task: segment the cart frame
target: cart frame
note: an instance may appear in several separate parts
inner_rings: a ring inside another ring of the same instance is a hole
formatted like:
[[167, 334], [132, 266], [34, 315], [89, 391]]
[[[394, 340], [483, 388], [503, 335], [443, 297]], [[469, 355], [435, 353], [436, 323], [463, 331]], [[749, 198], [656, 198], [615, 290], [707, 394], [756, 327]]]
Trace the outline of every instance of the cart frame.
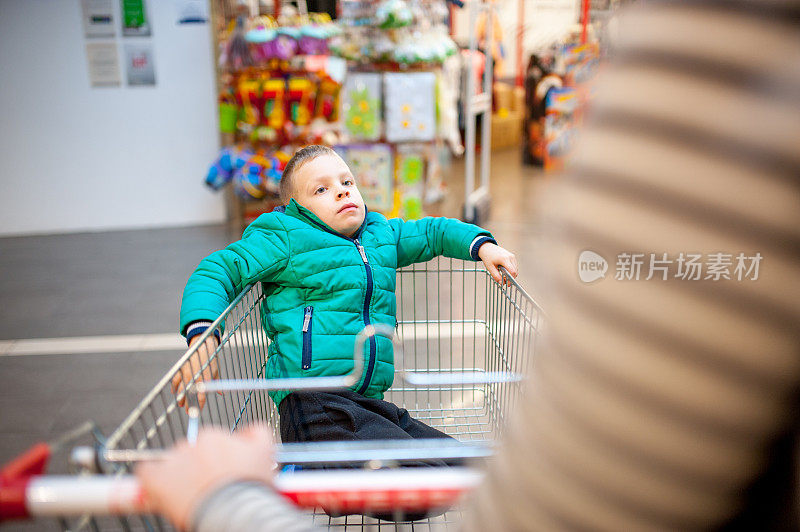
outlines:
[[[541, 308], [507, 272], [501, 269], [503, 283], [497, 283], [477, 263], [441, 258], [397, 270], [397, 328], [369, 326], [356, 342], [353, 372], [350, 376], [271, 380], [263, 379], [269, 341], [261, 324], [265, 294], [261, 282], [245, 288], [191, 348], [175, 363], [92, 456], [94, 471], [125, 479], [135, 461], [151, 458], [188, 435], [190, 439], [200, 425], [224, 425], [231, 431], [253, 422], [268, 423], [279, 442], [279, 420], [276, 407], [267, 396], [268, 389], [332, 388], [360, 378], [359, 354], [365, 338], [373, 333], [392, 337], [395, 344], [396, 381], [384, 398], [407, 409], [412, 416], [462, 441], [444, 445], [442, 441], [294, 444], [276, 445], [276, 459], [279, 463], [330, 464], [364, 464], [371, 468], [401, 465], [405, 461], [437, 457], [480, 458], [489, 455], [521, 393], [521, 377], [530, 371], [545, 316]], [[77, 525], [100, 529], [113, 522], [116, 529], [172, 529], [158, 516], [133, 516], [83, 517]], [[204, 363], [198, 364], [185, 393], [173, 394], [170, 385], [173, 377], [186, 362], [197, 358], [199, 347], [216, 331], [223, 339]], [[342, 529], [403, 528], [404, 524], [388, 523], [360, 515], [332, 518], [316, 510], [314, 523]], [[437, 517], [413, 523], [413, 529], [441, 528], [460, 521], [459, 508]], [[198, 377], [215, 364], [222, 380], [203, 382]], [[294, 500], [315, 501], [313, 493], [300, 491], [300, 495], [285, 494]], [[198, 391], [207, 395], [205, 408], [198, 408]], [[181, 398], [187, 399], [188, 412], [177, 404]], [[281, 475], [275, 483], [295, 481]], [[61, 522], [65, 530], [69, 524], [65, 517]], [[49, 515], [58, 515], [51, 507]]]

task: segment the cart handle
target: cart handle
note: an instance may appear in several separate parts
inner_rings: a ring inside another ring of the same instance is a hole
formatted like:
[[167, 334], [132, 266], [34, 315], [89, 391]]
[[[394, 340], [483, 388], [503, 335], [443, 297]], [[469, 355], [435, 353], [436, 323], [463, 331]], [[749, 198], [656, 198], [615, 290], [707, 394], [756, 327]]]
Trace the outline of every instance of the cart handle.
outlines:
[[[475, 469], [460, 467], [442, 468], [411, 468], [369, 471], [336, 470], [330, 471], [303, 471], [279, 474], [273, 481], [275, 490], [300, 508], [309, 509], [320, 507], [327, 510], [351, 512], [368, 511], [420, 511], [449, 508], [465, 493], [475, 488], [482, 481], [483, 474]], [[148, 513], [150, 509], [142, 487], [133, 475], [93, 475], [89, 476], [31, 476], [24, 492], [24, 514], [4, 513], [0, 506], [0, 522], [14, 518], [49, 517], [65, 517], [87, 515], [126, 515]], [[4, 495], [5, 488], [0, 488], [0, 500]]]
[[517, 382], [524, 378], [520, 375], [508, 372], [498, 372], [476, 371], [454, 372], [420, 373], [405, 369], [403, 351], [399, 336], [394, 328], [381, 324], [376, 324], [364, 328], [356, 339], [355, 350], [356, 354], [361, 350], [366, 339], [377, 334], [392, 339], [395, 349], [394, 353], [396, 371], [401, 381], [413, 387], [432, 386], [459, 386], [473, 384], [483, 384]]
[[[273, 459], [278, 464], [312, 465], [319, 464], [367, 464], [371, 467], [377, 465], [393, 465], [411, 461], [427, 460], [468, 459], [481, 459], [490, 457], [494, 451], [494, 444], [487, 442], [463, 442], [436, 439], [398, 440], [375, 440], [356, 442], [327, 441], [323, 442], [276, 444]], [[112, 464], [128, 464], [145, 461], [153, 461], [162, 459], [166, 451], [162, 449], [106, 449], [81, 446], [73, 448], [70, 458], [70, 462], [85, 471], [98, 472], [111, 472], [106, 466]]]
[[355, 340], [353, 360], [354, 364], [353, 370], [345, 376], [266, 379], [255, 379], [200, 381], [193, 384], [186, 390], [188, 409], [187, 438], [190, 444], [196, 441], [200, 425], [200, 408], [198, 394], [203, 393], [261, 390], [266, 391], [309, 389], [325, 390], [351, 387], [360, 382], [363, 375], [363, 347], [368, 338], [378, 335], [388, 338], [393, 342], [397, 372], [401, 380], [411, 386], [460, 386], [472, 384], [484, 384], [518, 382], [523, 379], [522, 375], [506, 372], [470, 371], [466, 372], [439, 372], [435, 374], [427, 374], [410, 371], [404, 368], [403, 347], [395, 328], [382, 324], [370, 324], [360, 331]]
[[362, 356], [364, 343], [370, 338], [380, 334], [393, 342], [397, 372], [402, 381], [412, 386], [457, 386], [471, 384], [483, 384], [517, 382], [523, 379], [522, 375], [506, 372], [471, 371], [467, 372], [438, 372], [434, 375], [418, 373], [405, 369], [402, 343], [394, 328], [384, 324], [370, 324], [360, 331], [355, 340], [353, 360], [354, 364], [353, 371], [346, 376], [289, 378], [277, 379], [255, 379], [200, 381], [193, 384], [187, 392], [187, 398], [190, 402], [189, 414], [191, 423], [193, 406], [197, 406], [196, 416], [199, 416], [199, 403], [196, 398], [199, 393], [226, 392], [249, 390], [269, 391], [306, 389], [328, 389], [345, 388], [356, 385], [363, 376], [363, 361]]
[[[199, 394], [208, 394], [214, 392], [250, 391], [254, 390], [265, 391], [292, 390], [333, 390], [355, 386], [362, 379], [364, 370], [363, 358], [359, 353], [358, 345], [362, 346], [369, 329], [374, 327], [370, 325], [360, 332], [356, 339], [356, 347], [353, 358], [354, 365], [352, 370], [349, 374], [342, 376], [320, 377], [304, 377], [269, 379], [236, 379], [208, 381], [201, 381], [191, 384], [185, 393], [188, 406], [187, 441], [191, 444], [195, 443], [199, 432], [201, 411], [199, 401]], [[395, 341], [395, 348], [403, 349], [399, 341]], [[358, 339], [362, 337], [361, 344]]]

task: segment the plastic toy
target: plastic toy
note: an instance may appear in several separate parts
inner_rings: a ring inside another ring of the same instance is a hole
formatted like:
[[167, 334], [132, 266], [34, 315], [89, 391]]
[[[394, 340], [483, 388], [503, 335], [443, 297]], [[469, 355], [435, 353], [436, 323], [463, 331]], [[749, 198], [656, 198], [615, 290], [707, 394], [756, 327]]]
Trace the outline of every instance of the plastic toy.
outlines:
[[214, 190], [218, 190], [230, 181], [234, 173], [243, 167], [246, 163], [253, 155], [252, 151], [229, 147], [221, 150], [218, 158], [210, 167], [205, 180], [206, 184]]
[[339, 95], [342, 86], [329, 78], [323, 78], [319, 84], [317, 90], [314, 117], [324, 118], [327, 122], [336, 122], [338, 119]]
[[237, 88], [237, 98], [241, 104], [242, 108], [240, 119], [237, 123], [237, 128], [241, 131], [249, 134], [258, 126], [261, 121], [261, 102], [262, 96], [259, 81], [246, 78], [241, 78]]
[[314, 108], [313, 92], [314, 88], [312, 83], [308, 78], [293, 77], [288, 80], [288, 93], [286, 98], [288, 105], [288, 119], [297, 126], [304, 126], [310, 124]]
[[233, 177], [233, 182], [234, 192], [243, 199], [261, 199], [266, 195], [266, 191], [262, 183], [262, 178], [260, 168], [256, 165], [247, 165], [243, 170], [235, 173]]
[[283, 126], [286, 119], [284, 98], [285, 84], [283, 78], [272, 78], [266, 80], [263, 84], [263, 101], [264, 125], [279, 131]]

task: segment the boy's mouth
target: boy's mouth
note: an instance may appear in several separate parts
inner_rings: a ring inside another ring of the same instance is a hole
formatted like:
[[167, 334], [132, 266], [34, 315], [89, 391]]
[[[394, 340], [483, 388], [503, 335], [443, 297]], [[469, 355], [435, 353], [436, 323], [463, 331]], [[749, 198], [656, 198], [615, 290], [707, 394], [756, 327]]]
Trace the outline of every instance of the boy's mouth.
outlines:
[[358, 210], [358, 206], [354, 203], [347, 203], [338, 210], [337, 213], [348, 212], [349, 212], [349, 208], [350, 209]]

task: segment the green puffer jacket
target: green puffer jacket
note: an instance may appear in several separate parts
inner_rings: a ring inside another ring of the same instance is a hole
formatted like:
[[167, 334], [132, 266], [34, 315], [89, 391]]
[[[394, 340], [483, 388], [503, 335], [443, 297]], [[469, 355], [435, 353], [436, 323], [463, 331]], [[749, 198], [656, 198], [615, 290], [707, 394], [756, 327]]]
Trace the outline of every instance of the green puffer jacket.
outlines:
[[[427, 261], [440, 254], [454, 258], [478, 260], [477, 249], [486, 241], [493, 241], [490, 234], [478, 227], [449, 218], [426, 218], [418, 221], [388, 220], [380, 214], [368, 212], [364, 222], [353, 238], [335, 232], [310, 211], [292, 200], [283, 210], [262, 215], [246, 229], [241, 240], [203, 259], [188, 281], [183, 294], [179, 329], [184, 336], [193, 323], [215, 320], [246, 286], [259, 281], [264, 283], [263, 326], [270, 341], [266, 378], [346, 375], [352, 370], [355, 337], [367, 324], [378, 323], [396, 326], [396, 269], [413, 263]], [[393, 347], [389, 339], [378, 336], [365, 343], [364, 377], [351, 389], [367, 397], [381, 399], [394, 380]], [[290, 391], [282, 391], [269, 394], [277, 405]]]

